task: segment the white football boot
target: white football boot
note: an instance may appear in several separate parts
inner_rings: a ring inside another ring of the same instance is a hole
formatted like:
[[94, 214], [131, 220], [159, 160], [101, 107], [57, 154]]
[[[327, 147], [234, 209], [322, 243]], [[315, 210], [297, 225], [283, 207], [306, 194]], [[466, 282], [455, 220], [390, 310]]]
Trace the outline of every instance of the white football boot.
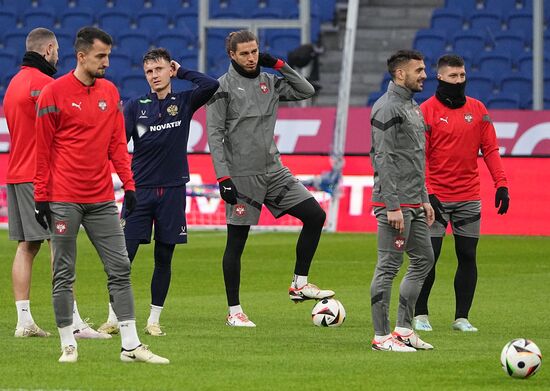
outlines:
[[75, 339], [109, 339], [113, 337], [110, 334], [102, 333], [95, 330], [90, 326], [94, 325], [92, 323], [88, 323], [86, 318], [77, 328], [75, 328], [73, 332]]
[[456, 330], [464, 332], [476, 332], [479, 330], [471, 324], [466, 318], [458, 318], [453, 322], [452, 327], [455, 331]]
[[150, 335], [153, 336], [165, 336], [166, 334], [167, 333], [163, 332], [159, 323], [150, 323], [152, 324], [148, 324], [145, 328], [145, 333]]
[[396, 331], [392, 332], [393, 337], [407, 346], [420, 350], [429, 350], [434, 349], [432, 345], [422, 340], [415, 334], [413, 330], [409, 330], [411, 331], [405, 334], [401, 334]]
[[34, 323], [32, 325], [24, 326], [17, 326], [15, 331], [14, 336], [19, 338], [26, 337], [48, 337], [51, 335], [49, 332], [45, 331], [40, 328]]
[[412, 324], [414, 329], [418, 331], [431, 331], [433, 330], [428, 318], [428, 315], [418, 315], [413, 318]]
[[119, 333], [119, 327], [118, 322], [111, 322], [107, 321], [100, 326], [97, 331], [101, 333], [113, 335]]
[[232, 315], [228, 315], [226, 319], [226, 323], [228, 326], [237, 327], [256, 327], [256, 325], [251, 321], [249, 319], [245, 313], [239, 312], [239, 313]]
[[295, 288], [291, 286], [289, 289], [289, 295], [290, 299], [296, 303], [311, 299], [320, 300], [333, 297], [335, 294], [335, 292], [331, 290], [322, 290], [312, 283], [308, 283], [300, 288]]
[[416, 349], [412, 347], [406, 345], [402, 342], [393, 337], [391, 334], [386, 338], [378, 343], [374, 338], [372, 341], [372, 350], [384, 351], [403, 352], [416, 352]]
[[72, 345], [67, 345], [69, 346], [64, 346], [62, 349], [62, 354], [58, 361], [61, 363], [73, 363], [77, 362], [78, 356], [77, 347], [76, 347]]
[[121, 349], [120, 357], [121, 361], [126, 362], [143, 362], [151, 364], [168, 364], [171, 362], [166, 358], [162, 357], [155, 354], [150, 351], [147, 345], [140, 344], [137, 348], [129, 351]]

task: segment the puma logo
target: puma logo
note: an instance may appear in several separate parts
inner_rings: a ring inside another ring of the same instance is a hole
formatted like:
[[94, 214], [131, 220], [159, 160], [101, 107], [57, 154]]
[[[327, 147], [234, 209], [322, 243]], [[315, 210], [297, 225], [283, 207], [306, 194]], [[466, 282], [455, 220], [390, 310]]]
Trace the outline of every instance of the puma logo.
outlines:
[[232, 189], [232, 187], [228, 187], [222, 186], [225, 192], [226, 191], [231, 191]]
[[443, 118], [441, 117], [440, 116], [440, 121], [442, 121], [448, 124], [448, 117]]
[[77, 103], [79, 104], [72, 102], [71, 107], [75, 107], [79, 109], [80, 111], [81, 109], [81, 102]]

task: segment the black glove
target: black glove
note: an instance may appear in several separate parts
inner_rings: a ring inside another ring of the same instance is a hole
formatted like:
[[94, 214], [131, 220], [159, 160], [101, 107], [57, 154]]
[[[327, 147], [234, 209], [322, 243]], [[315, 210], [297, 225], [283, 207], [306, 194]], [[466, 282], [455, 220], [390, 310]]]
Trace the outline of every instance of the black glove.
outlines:
[[259, 53], [259, 65], [263, 67], [266, 67], [273, 68], [276, 64], [278, 60], [276, 57], [274, 57], [268, 53]]
[[227, 178], [219, 183], [219, 190], [221, 198], [226, 202], [231, 205], [235, 205], [237, 203], [237, 199], [238, 193], [236, 188], [234, 184], [231, 179], [232, 178]]
[[434, 211], [435, 220], [440, 222], [444, 221], [444, 220], [441, 214], [444, 210], [443, 206], [440, 201], [435, 194], [429, 194], [429, 201]]
[[125, 193], [124, 199], [125, 211], [125, 218], [127, 217], [132, 213], [135, 208], [137, 204], [137, 197], [136, 199], [135, 191], [130, 190], [126, 190]]
[[510, 198], [509, 197], [508, 188], [506, 187], [498, 187], [495, 196], [495, 208], [499, 208], [497, 212], [499, 214], [506, 214], [509, 207], [509, 202]]
[[36, 220], [43, 228], [47, 230], [50, 225], [51, 227], [51, 212], [49, 202], [45, 201], [35, 201], [35, 216]]

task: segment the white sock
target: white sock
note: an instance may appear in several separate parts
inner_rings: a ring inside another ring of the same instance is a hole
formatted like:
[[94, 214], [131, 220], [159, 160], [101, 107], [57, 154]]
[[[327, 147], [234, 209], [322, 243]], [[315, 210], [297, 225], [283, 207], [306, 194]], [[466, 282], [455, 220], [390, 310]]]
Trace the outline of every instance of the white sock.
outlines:
[[231, 316], [235, 315], [239, 313], [243, 313], [243, 311], [241, 305], [236, 305], [234, 306], [230, 306], [229, 308], [229, 312], [230, 316]]
[[17, 327], [31, 326], [34, 322], [30, 309], [30, 300], [20, 300], [15, 302], [17, 311], [17, 315], [18, 319], [17, 323]]
[[73, 322], [72, 327], [73, 325], [74, 330], [79, 330], [82, 328], [88, 327], [88, 326], [82, 319], [79, 313], [77, 305], [76, 300], [74, 300], [73, 307]]
[[374, 341], [377, 343], [379, 343], [385, 340], [390, 337], [391, 337], [391, 334], [389, 334], [387, 335], [382, 336], [376, 335], [374, 337]]
[[292, 285], [293, 288], [301, 288], [306, 285], [307, 285], [308, 281], [307, 283], [308, 276], [302, 276], [294, 274]]
[[402, 327], [398, 327], [396, 326], [394, 330], [394, 331], [403, 336], [410, 334], [412, 331], [413, 330], [408, 328]]
[[63, 350], [63, 347], [71, 345], [77, 347], [76, 339], [75, 339], [73, 331], [73, 326], [71, 325], [72, 326], [68, 326], [60, 328], [58, 326], [58, 329], [61, 341], [61, 347]]
[[108, 320], [107, 320], [109, 323], [116, 324], [118, 323], [118, 320], [116, 315], [112, 307], [112, 305], [113, 304], [109, 303], [109, 309]]
[[148, 325], [155, 323], [159, 323], [160, 316], [163, 309], [164, 308], [160, 306], [156, 306], [151, 304], [150, 307], [150, 315], [147, 322]]
[[128, 320], [119, 322], [122, 349], [127, 350], [133, 350], [138, 347], [141, 343], [138, 336], [136, 328], [135, 320]]

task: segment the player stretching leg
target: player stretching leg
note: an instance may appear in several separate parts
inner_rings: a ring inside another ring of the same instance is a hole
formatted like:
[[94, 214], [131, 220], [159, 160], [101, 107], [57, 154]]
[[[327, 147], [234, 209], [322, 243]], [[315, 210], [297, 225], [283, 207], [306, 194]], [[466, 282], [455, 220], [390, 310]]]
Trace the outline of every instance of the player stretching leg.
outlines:
[[[253, 33], [244, 30], [230, 33], [226, 39], [226, 50], [231, 60], [228, 72], [220, 78], [220, 88], [207, 105], [207, 123], [209, 144], [222, 198], [226, 203], [227, 242], [222, 262], [229, 312], [225, 323], [230, 326], [255, 327], [254, 323], [248, 319], [241, 306], [239, 296], [241, 258], [248, 236], [250, 226], [258, 223], [262, 206], [266, 206], [276, 218], [288, 214], [302, 221], [303, 227], [297, 242], [294, 275], [289, 291], [290, 299], [296, 302], [311, 299], [323, 299], [334, 295], [333, 290], [322, 290], [308, 282], [309, 269], [319, 241], [325, 219], [325, 213], [313, 196], [291, 173], [282, 163], [273, 138], [279, 100], [292, 101], [307, 99], [316, 92], [310, 83], [281, 60], [266, 53], [259, 53], [258, 41]], [[273, 68], [282, 74], [282, 78], [260, 71], [260, 66]]]

